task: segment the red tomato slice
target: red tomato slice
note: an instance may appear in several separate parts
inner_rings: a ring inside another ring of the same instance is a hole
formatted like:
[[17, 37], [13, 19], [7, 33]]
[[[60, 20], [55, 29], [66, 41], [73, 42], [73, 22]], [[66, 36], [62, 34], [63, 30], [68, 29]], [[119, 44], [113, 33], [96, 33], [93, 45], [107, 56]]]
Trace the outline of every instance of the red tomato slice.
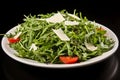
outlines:
[[60, 56], [59, 58], [61, 62], [66, 63], [64, 64], [69, 64], [76, 63], [78, 61], [78, 57], [77, 56], [73, 57], [69, 56]]
[[8, 38], [9, 43], [15, 43], [19, 41], [21, 39], [19, 38], [16, 39], [12, 38]]

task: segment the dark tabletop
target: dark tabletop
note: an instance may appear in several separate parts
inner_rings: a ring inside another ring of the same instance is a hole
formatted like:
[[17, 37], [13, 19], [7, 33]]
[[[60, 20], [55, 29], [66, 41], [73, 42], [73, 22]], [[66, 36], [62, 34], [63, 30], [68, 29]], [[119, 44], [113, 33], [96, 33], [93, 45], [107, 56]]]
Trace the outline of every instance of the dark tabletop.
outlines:
[[[15, 26], [19, 23], [21, 23], [24, 16], [25, 15], [31, 14], [46, 13], [59, 10], [66, 9], [71, 12], [75, 9], [82, 12], [83, 16], [85, 16], [90, 20], [94, 20], [99, 23], [104, 25], [112, 30], [118, 37], [120, 40], [120, 12], [119, 5], [117, 1], [104, 2], [100, 0], [59, 0], [61, 1], [56, 0], [50, 1], [51, 0], [36, 1], [28, 0], [20, 1], [8, 2], [4, 0], [0, 2], [0, 34], [6, 33], [8, 30]], [[68, 69], [52, 69], [36, 67], [31, 66], [21, 63], [18, 62], [12, 59], [5, 54], [1, 46], [0, 51], [0, 80], [50, 80], [48, 79], [53, 80], [61, 79], [63, 80], [67, 79], [82, 80], [120, 80], [120, 75], [119, 77], [120, 71], [120, 48], [118, 48], [118, 49], [113, 55], [106, 59], [101, 62], [91, 65], [85, 67], [81, 67]], [[0, 40], [1, 40], [3, 36], [0, 36]]]

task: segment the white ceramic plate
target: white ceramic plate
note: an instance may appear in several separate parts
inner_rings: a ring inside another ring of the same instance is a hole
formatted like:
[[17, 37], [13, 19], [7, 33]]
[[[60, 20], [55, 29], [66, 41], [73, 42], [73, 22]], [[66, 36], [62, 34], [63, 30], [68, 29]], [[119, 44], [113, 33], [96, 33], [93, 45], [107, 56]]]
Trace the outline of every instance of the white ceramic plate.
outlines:
[[[98, 25], [102, 26], [106, 31], [107, 29], [107, 32], [108, 36], [112, 38], [115, 42], [115, 44], [113, 48], [109, 51], [104, 53], [100, 56], [98, 56], [94, 58], [87, 60], [88, 61], [72, 64], [48, 64], [40, 63], [36, 61], [22, 58], [18, 57], [14, 55], [15, 52], [16, 51], [11, 48], [10, 47], [8, 44], [7, 38], [5, 37], [2, 38], [2, 43], [1, 41], [2, 48], [7, 55], [13, 59], [19, 62], [29, 65], [38, 67], [53, 68], [68, 68], [77, 67], [81, 67], [93, 64], [101, 61], [107, 58], [113, 54], [114, 54], [117, 49], [119, 45], [119, 42], [117, 37], [115, 33], [111, 30], [103, 25], [97, 23], [97, 25]], [[19, 26], [16, 26], [14, 27], [7, 32], [6, 34], [13, 33], [16, 28], [17, 27]]]

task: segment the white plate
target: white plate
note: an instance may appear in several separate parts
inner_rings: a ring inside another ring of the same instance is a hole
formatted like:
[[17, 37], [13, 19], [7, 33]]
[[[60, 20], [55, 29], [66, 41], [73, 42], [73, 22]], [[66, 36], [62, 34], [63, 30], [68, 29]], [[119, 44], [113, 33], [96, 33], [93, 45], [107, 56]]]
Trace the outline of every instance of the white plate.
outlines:
[[[68, 68], [77, 67], [81, 67], [93, 64], [101, 61], [107, 58], [113, 54], [117, 49], [119, 45], [119, 42], [117, 37], [115, 33], [111, 30], [103, 25], [97, 23], [97, 25], [98, 25], [102, 26], [106, 31], [107, 29], [107, 32], [108, 36], [112, 38], [115, 42], [115, 44], [113, 48], [109, 51], [104, 53], [100, 56], [98, 56], [94, 58], [87, 60], [88, 61], [72, 64], [48, 64], [40, 63], [36, 61], [22, 58], [18, 57], [14, 55], [15, 52], [16, 51], [11, 48], [10, 47], [8, 44], [7, 37], [3, 37], [2, 39], [1, 46], [2, 44], [2, 48], [7, 55], [13, 59], [19, 62], [29, 65], [38, 67], [53, 68]], [[6, 34], [13, 33], [16, 28], [17, 27], [19, 26], [16, 26], [14, 27], [7, 32]]]

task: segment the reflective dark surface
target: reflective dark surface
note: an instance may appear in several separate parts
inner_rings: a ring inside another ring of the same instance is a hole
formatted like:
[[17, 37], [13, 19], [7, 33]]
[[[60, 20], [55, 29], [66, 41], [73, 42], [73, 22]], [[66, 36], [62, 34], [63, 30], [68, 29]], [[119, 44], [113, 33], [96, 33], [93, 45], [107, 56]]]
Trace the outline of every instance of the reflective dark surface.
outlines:
[[5, 57], [3, 62], [2, 69], [4, 75], [7, 80], [22, 80], [20, 79], [25, 80], [37, 80], [41, 79], [46, 80], [50, 79], [51, 80], [56, 80], [56, 78], [63, 79], [81, 79], [88, 80], [86, 79], [95, 80], [113, 80], [117, 77], [114, 76], [118, 75], [117, 72], [118, 74], [119, 67], [119, 63], [118, 58], [114, 55], [112, 56], [108, 59], [104, 61], [104, 62], [89, 66], [80, 68], [64, 69], [52, 69], [42, 68], [34, 67], [22, 64], [10, 59], [11, 58]]
[[[87, 18], [91, 20], [95, 20], [97, 22], [106, 26], [115, 32], [115, 33], [118, 37], [120, 40], [120, 12], [118, 4], [117, 3], [119, 2], [111, 1], [109, 3], [105, 2], [103, 2], [100, 0], [88, 0], [90, 1], [84, 0], [77, 0], [55, 1], [57, 0], [50, 2], [52, 1], [46, 1], [44, 0], [43, 2], [39, 1], [32, 1], [27, 0], [29, 1], [19, 1], [11, 2], [8, 4], [6, 4], [6, 1], [4, 1], [0, 2], [0, 9], [1, 10], [0, 15], [0, 34], [6, 33], [8, 30], [15, 26], [19, 23], [21, 23], [24, 16], [22, 15], [26, 14], [27, 15], [31, 13], [32, 14], [45, 13], [63, 9], [66, 9], [73, 13], [74, 8], [82, 12], [82, 14], [86, 16]], [[1, 47], [0, 50], [0, 80], [50, 80], [62, 79], [63, 80], [67, 79], [82, 80], [120, 80], [120, 75], [119, 77], [120, 71], [120, 48], [110, 57], [101, 62], [100, 62], [96, 64], [84, 67], [68, 69], [51, 69], [36, 67], [31, 66], [20, 63], [12, 59], [6, 55], [2, 49]], [[2, 38], [2, 36], [0, 36], [0, 41]], [[3, 3], [3, 6], [1, 6], [2, 5]]]

